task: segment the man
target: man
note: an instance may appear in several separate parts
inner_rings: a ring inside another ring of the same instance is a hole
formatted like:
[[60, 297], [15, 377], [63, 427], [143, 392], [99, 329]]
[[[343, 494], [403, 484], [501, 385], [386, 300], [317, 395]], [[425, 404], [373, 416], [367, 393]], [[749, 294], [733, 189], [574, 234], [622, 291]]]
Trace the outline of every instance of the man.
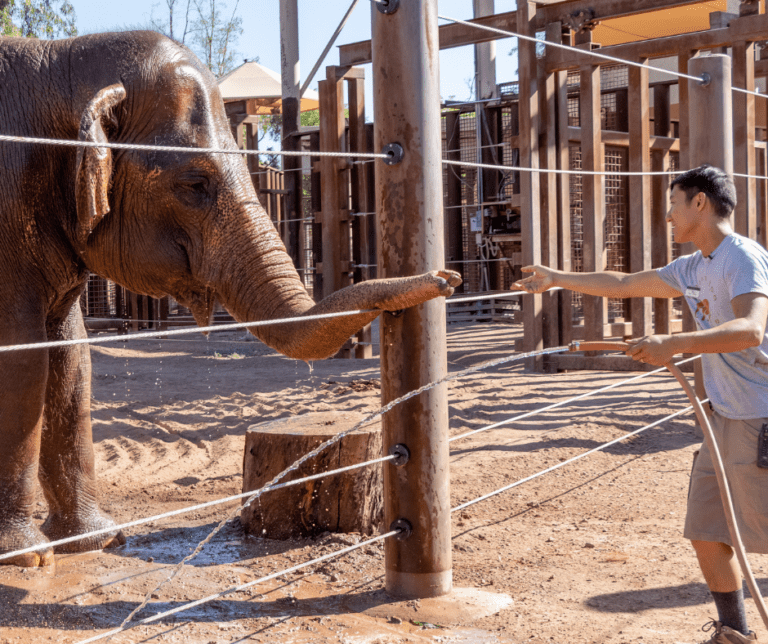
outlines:
[[[540, 266], [525, 267], [522, 271], [534, 273], [512, 286], [536, 294], [557, 286], [590, 295], [618, 298], [644, 297], [667, 298], [683, 296], [697, 323], [697, 331], [668, 335], [652, 335], [630, 341], [629, 357], [654, 365], [663, 366], [679, 353], [701, 353], [704, 383], [712, 412], [710, 420], [726, 466], [743, 541], [748, 552], [768, 553], [768, 469], [762, 469], [757, 457], [759, 434], [768, 430], [768, 335], [765, 328], [768, 317], [768, 252], [756, 242], [734, 233], [729, 220], [737, 200], [732, 178], [718, 168], [705, 165], [678, 176], [672, 183], [668, 215], [677, 243], [692, 242], [698, 250], [659, 269], [630, 274], [605, 271], [598, 273], [568, 273]], [[704, 627], [715, 632], [705, 644], [741, 644], [759, 641], [747, 626], [740, 569], [733, 551], [709, 451], [704, 445], [693, 464], [684, 535], [695, 549], [701, 570], [717, 607], [718, 620]]]

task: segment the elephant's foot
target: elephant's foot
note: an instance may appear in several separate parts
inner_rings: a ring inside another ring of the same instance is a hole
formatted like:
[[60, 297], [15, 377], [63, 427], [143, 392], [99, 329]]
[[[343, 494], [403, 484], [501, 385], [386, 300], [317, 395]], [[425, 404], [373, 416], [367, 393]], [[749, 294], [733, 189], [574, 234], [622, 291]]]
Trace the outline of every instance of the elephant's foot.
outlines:
[[[87, 533], [114, 526], [115, 522], [97, 508], [85, 515], [73, 517], [54, 514], [50, 514], [42, 526], [43, 533], [52, 541]], [[123, 545], [126, 541], [122, 531], [114, 531], [60, 545], [55, 547], [56, 553], [77, 553], [117, 547]]]
[[[40, 544], [45, 544], [48, 540], [28, 518], [18, 520], [0, 525], [0, 554], [18, 551]], [[12, 565], [29, 568], [40, 567], [46, 567], [54, 565], [54, 553], [52, 548], [46, 547], [39, 550], [7, 558], [0, 559], [0, 565]]]

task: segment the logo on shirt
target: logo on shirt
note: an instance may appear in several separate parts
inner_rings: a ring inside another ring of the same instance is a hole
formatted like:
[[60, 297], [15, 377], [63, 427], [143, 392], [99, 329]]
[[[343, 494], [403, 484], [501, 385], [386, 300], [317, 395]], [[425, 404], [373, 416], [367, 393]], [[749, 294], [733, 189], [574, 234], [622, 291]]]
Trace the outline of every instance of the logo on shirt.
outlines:
[[704, 322], [708, 322], [710, 317], [710, 313], [709, 300], [705, 299], [697, 303], [695, 311], [695, 316], [699, 319]]

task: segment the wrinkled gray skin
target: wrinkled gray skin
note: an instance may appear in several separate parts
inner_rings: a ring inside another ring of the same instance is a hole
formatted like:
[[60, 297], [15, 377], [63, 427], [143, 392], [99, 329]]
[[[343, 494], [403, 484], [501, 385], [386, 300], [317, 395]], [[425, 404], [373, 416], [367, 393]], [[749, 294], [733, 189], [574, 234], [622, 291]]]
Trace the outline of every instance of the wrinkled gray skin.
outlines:
[[[241, 322], [351, 309], [397, 310], [452, 293], [461, 278], [451, 271], [437, 271], [417, 277], [369, 282], [338, 292], [317, 305], [309, 298], [276, 232], [257, 200], [245, 163], [238, 155], [180, 154], [0, 143], [0, 345], [86, 337], [79, 300], [89, 270], [138, 292], [157, 297], [168, 294], [192, 309], [198, 323], [207, 324], [216, 298]], [[53, 42], [0, 37], [0, 133], [24, 136], [209, 148], [236, 148], [215, 79], [191, 52], [156, 33], [138, 32], [96, 35]], [[90, 419], [90, 358], [87, 346], [0, 353], [0, 554], [114, 524], [97, 506]], [[353, 332], [377, 316], [372, 314], [257, 329], [257, 337], [288, 356], [310, 361], [332, 355]], [[66, 552], [91, 550], [125, 542], [122, 534], [114, 533], [61, 547]], [[40, 531], [31, 520], [37, 479], [48, 502], [49, 514]], [[0, 562], [26, 566], [49, 565], [53, 560], [51, 548]]]

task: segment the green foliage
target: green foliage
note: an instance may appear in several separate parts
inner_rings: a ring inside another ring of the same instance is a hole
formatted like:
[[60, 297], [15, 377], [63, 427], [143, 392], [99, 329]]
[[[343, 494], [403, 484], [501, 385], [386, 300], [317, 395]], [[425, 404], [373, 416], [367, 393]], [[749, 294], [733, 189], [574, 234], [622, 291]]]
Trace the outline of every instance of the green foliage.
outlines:
[[73, 5], [67, 0], [7, 0], [0, 3], [0, 35], [7, 36], [18, 36], [50, 39], [63, 36], [68, 37], [77, 35], [76, 18]]

